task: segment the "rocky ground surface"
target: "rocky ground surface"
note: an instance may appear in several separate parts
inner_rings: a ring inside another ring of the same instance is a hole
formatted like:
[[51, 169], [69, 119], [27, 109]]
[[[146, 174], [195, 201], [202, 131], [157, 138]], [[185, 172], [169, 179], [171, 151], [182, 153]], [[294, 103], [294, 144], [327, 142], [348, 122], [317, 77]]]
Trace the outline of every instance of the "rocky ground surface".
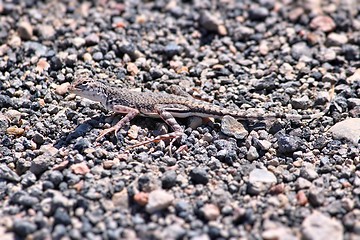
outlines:
[[[360, 68], [360, 6], [355, 0], [339, 1], [244, 0], [156, 1], [57, 1], [0, 1], [0, 239], [197, 239], [360, 239], [360, 162], [359, 158]], [[204, 97], [218, 105], [250, 111], [309, 114], [328, 110], [325, 116], [313, 121], [282, 119], [240, 122], [246, 126], [226, 118], [223, 123], [198, 119], [178, 120], [185, 130], [185, 136], [173, 145], [173, 153], [184, 144], [188, 149], [169, 155], [168, 143], [162, 142], [128, 150], [127, 146], [170, 131], [162, 120], [137, 117], [115, 137], [112, 133], [95, 143], [99, 131], [116, 123], [120, 118], [105, 110], [101, 105], [68, 93], [67, 89], [79, 70], [89, 70], [93, 77], [120, 87], [128, 87], [143, 91], [165, 91], [175, 83], [195, 97]]]

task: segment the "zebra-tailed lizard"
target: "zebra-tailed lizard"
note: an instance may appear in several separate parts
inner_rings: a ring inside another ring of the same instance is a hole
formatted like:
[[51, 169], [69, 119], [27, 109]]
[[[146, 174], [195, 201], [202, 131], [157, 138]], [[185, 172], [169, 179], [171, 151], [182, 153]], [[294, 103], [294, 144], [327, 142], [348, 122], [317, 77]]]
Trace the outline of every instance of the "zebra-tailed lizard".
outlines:
[[173, 94], [149, 92], [136, 92], [121, 88], [111, 87], [89, 78], [81, 78], [72, 83], [69, 89], [71, 92], [88, 99], [99, 102], [107, 109], [116, 113], [127, 114], [115, 125], [102, 131], [96, 140], [97, 141], [108, 133], [115, 132], [116, 136], [117, 131], [136, 116], [139, 115], [150, 117], [159, 117], [167, 123], [172, 128], [174, 132], [158, 136], [153, 139], [142, 142], [130, 147], [135, 147], [150, 143], [168, 139], [177, 139], [183, 135], [183, 130], [174, 118], [184, 118], [192, 116], [205, 117], [211, 117], [216, 119], [220, 119], [227, 115], [239, 120], [248, 120], [253, 119], [262, 120], [271, 118], [302, 119], [313, 119], [321, 117], [324, 113], [309, 115], [287, 114], [271, 113], [262, 115], [249, 113], [225, 108], [203, 101], [192, 98], [188, 96], [182, 91], [177, 91]]

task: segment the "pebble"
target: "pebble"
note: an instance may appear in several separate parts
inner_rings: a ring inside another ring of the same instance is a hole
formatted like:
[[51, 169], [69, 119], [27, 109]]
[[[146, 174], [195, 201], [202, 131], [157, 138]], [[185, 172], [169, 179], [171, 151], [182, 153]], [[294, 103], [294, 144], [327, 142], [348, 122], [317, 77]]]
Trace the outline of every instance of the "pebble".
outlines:
[[246, 156], [247, 160], [248, 160], [252, 161], [257, 159], [259, 158], [259, 154], [257, 150], [254, 146], [250, 146], [249, 150], [248, 151]]
[[300, 177], [296, 180], [295, 185], [295, 187], [297, 190], [306, 189], [310, 188], [312, 184], [310, 181], [302, 177]]
[[217, 17], [216, 14], [213, 14], [207, 11], [202, 11], [200, 15], [199, 22], [202, 27], [207, 30], [210, 31], [216, 32], [221, 35], [226, 35], [227, 33], [226, 29], [222, 22], [222, 20]]
[[252, 183], [259, 183], [257, 182], [266, 183], [276, 183], [277, 181], [277, 180], [274, 174], [271, 172], [265, 169], [261, 169], [255, 168], [257, 169], [252, 170], [249, 175], [249, 182]]
[[6, 133], [10, 135], [20, 136], [24, 134], [25, 130], [25, 129], [14, 126], [10, 126], [12, 127], [8, 127], [6, 130]]
[[302, 224], [301, 233], [303, 239], [307, 239], [328, 240], [330, 235], [332, 240], [343, 240], [343, 227], [339, 221], [334, 218], [331, 218], [315, 210], [312, 214], [306, 217]]
[[298, 137], [287, 135], [283, 135], [278, 138], [278, 143], [279, 147], [278, 151], [281, 153], [286, 154], [292, 153], [300, 149], [300, 147], [302, 144], [302, 142], [300, 138]]
[[96, 52], [92, 55], [92, 59], [93, 59], [98, 62], [102, 60], [103, 60], [104, 57], [102, 52]]
[[312, 56], [312, 51], [307, 45], [305, 42], [299, 42], [294, 44], [293, 43], [291, 50], [291, 54], [294, 59], [298, 60], [303, 56], [305, 56], [311, 58]]
[[2, 163], [0, 165], [0, 179], [4, 179], [6, 180], [18, 182], [20, 181], [20, 177], [16, 174], [16, 172], [10, 169], [6, 164]]
[[51, 40], [55, 38], [56, 32], [53, 26], [52, 25], [42, 24], [37, 26], [37, 32], [41, 39], [46, 40]]
[[172, 203], [174, 199], [174, 196], [171, 194], [163, 190], [155, 190], [149, 193], [148, 205], [147, 203], [146, 207], [146, 211], [151, 214], [157, 212], [155, 211], [160, 211], [165, 209], [169, 207]]
[[310, 105], [310, 100], [308, 96], [306, 95], [300, 98], [292, 98], [291, 100], [291, 104], [294, 109], [308, 109]]
[[232, 136], [236, 138], [241, 140], [246, 138], [245, 137], [248, 135], [248, 132], [240, 122], [239, 122], [234, 118], [230, 116], [227, 115], [222, 118], [221, 127], [221, 132], [229, 136]]
[[175, 171], [166, 171], [162, 177], [161, 181], [162, 183], [162, 187], [165, 189], [169, 189], [176, 185], [176, 183], [177, 175]]
[[87, 46], [91, 46], [96, 45], [100, 42], [100, 38], [99, 38], [98, 34], [92, 33], [90, 34], [89, 35], [85, 37], [85, 42]]
[[144, 192], [139, 192], [134, 195], [134, 201], [140, 205], [140, 206], [144, 206], [148, 204], [149, 198], [149, 194]]
[[348, 39], [346, 35], [342, 34], [340, 34], [332, 32], [327, 36], [327, 40], [326, 42], [328, 46], [341, 46], [347, 43], [348, 41]]
[[329, 129], [329, 132], [333, 134], [332, 135], [334, 139], [344, 139], [348, 141], [357, 146], [359, 142], [360, 138], [360, 118], [349, 118], [345, 120], [337, 123]]
[[316, 29], [325, 32], [329, 32], [333, 31], [336, 27], [336, 25], [332, 18], [328, 16], [316, 16], [318, 17], [313, 18], [310, 23], [310, 27], [313, 29]]
[[264, 20], [268, 17], [269, 13], [268, 9], [264, 7], [261, 7], [255, 6], [251, 8], [250, 7], [249, 16], [249, 17], [251, 20], [260, 21]]
[[[127, 190], [126, 188], [121, 191], [113, 194], [112, 198], [112, 202], [114, 205], [116, 207], [120, 209], [125, 208], [123, 209], [127, 209], [129, 206], [129, 195]], [[137, 199], [138, 198], [134, 199], [137, 200]]]
[[305, 167], [306, 168], [302, 168], [300, 172], [300, 176], [310, 181], [312, 181], [316, 179], [317, 177], [318, 179], [318, 174], [315, 170], [311, 168]]
[[59, 95], [64, 96], [68, 91], [68, 89], [70, 85], [70, 83], [66, 82], [65, 83], [58, 85], [55, 90], [55, 93]]
[[18, 26], [17, 33], [18, 31], [19, 37], [23, 40], [30, 40], [33, 36], [33, 29], [32, 25], [29, 22], [23, 21], [19, 23]]
[[191, 181], [195, 184], [207, 184], [209, 180], [209, 177], [207, 172], [205, 168], [199, 167], [195, 167], [197, 168], [193, 168], [190, 173], [190, 177]]
[[356, 69], [354, 73], [346, 79], [348, 81], [346, 82], [352, 83], [358, 81], [360, 81], [360, 68]]
[[131, 125], [130, 129], [128, 131], [128, 136], [132, 139], [136, 139], [138, 138], [138, 134], [140, 129], [141, 128], [135, 125]]
[[202, 208], [201, 210], [206, 220], [211, 221], [215, 221], [220, 215], [220, 210], [216, 205], [212, 204], [205, 204]]
[[16, 221], [14, 221], [13, 228], [14, 233], [18, 236], [22, 238], [24, 238], [30, 234], [36, 231], [37, 228], [35, 224], [31, 222], [26, 220], [19, 219]]
[[84, 38], [80, 37], [76, 37], [72, 39], [72, 44], [77, 48], [79, 48], [83, 46], [84, 44], [85, 46], [86, 40]]
[[90, 170], [86, 163], [84, 162], [80, 162], [82, 163], [78, 163], [71, 166], [71, 169], [75, 174], [84, 175], [90, 172]]
[[30, 170], [30, 171], [36, 175], [40, 175], [48, 169], [51, 164], [52, 166], [51, 160], [50, 162], [51, 157], [47, 154], [42, 154], [35, 158], [31, 161]]

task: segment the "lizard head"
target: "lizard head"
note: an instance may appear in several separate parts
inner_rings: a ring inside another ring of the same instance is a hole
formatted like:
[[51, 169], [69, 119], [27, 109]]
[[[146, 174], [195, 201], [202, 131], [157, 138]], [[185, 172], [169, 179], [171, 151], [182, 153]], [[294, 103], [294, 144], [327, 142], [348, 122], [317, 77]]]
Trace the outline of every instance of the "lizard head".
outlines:
[[106, 88], [106, 86], [102, 83], [89, 78], [81, 78], [77, 80], [76, 80], [70, 85], [69, 90], [72, 93], [74, 93], [79, 96], [95, 101], [103, 103], [105, 103], [107, 99]]

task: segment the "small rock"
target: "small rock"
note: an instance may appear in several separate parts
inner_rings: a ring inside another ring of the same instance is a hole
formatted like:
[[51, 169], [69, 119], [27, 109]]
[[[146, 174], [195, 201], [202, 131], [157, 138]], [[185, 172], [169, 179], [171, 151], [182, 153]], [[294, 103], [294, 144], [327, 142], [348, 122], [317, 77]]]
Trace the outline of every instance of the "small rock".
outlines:
[[51, 25], [40, 25], [37, 27], [37, 31], [40, 37], [45, 40], [50, 40], [54, 39], [56, 32], [53, 26]]
[[350, 83], [357, 82], [355, 81], [360, 81], [360, 68], [358, 68], [354, 73], [354, 74], [347, 78], [347, 82]]
[[328, 35], [327, 40], [326, 42], [328, 46], [341, 46], [347, 43], [348, 41], [348, 39], [346, 35], [344, 34], [340, 34], [332, 32]]
[[302, 177], [300, 177], [296, 180], [295, 185], [295, 189], [297, 190], [310, 188], [312, 183], [308, 180]]
[[130, 62], [127, 64], [127, 71], [133, 76], [137, 75], [139, 73], [139, 69], [138, 68], [134, 63]]
[[302, 142], [300, 138], [295, 136], [283, 135], [278, 138], [279, 152], [285, 154], [287, 154], [292, 153], [296, 151], [302, 146]]
[[21, 178], [15, 172], [9, 168], [6, 164], [2, 163], [1, 165], [0, 163], [0, 179], [3, 179], [11, 181], [19, 182]]
[[292, 107], [295, 109], [308, 109], [308, 108], [310, 105], [310, 100], [308, 96], [306, 95], [300, 98], [292, 98], [291, 103]]
[[337, 123], [328, 130], [330, 131], [335, 139], [345, 139], [350, 142], [357, 146], [359, 142], [360, 138], [360, 118], [350, 118], [343, 121]]
[[325, 196], [322, 189], [313, 187], [311, 188], [310, 189], [308, 195], [308, 200], [310, 204], [314, 207], [317, 207], [322, 206], [325, 202]]
[[23, 40], [30, 40], [32, 38], [33, 34], [33, 29], [32, 25], [29, 22], [23, 21], [19, 23], [17, 31], [19, 35], [19, 37]]
[[76, 38], [72, 39], [72, 42], [75, 47], [78, 48], [82, 47], [85, 43], [86, 42], [84, 38], [80, 37], [74, 37]]
[[149, 198], [149, 193], [141, 192], [134, 194], [134, 201], [140, 205], [141, 206], [146, 206], [144, 205], [148, 204]]
[[92, 33], [85, 37], [85, 41], [87, 46], [91, 46], [95, 45], [99, 43], [100, 39], [98, 35], [94, 33]]
[[15, 127], [17, 126], [12, 126], [6, 129], [7, 134], [12, 135], [20, 136], [24, 134], [25, 130], [26, 129]]
[[70, 83], [66, 82], [62, 84], [57, 86], [55, 90], [55, 93], [62, 96], [66, 94], [68, 91], [68, 89], [70, 85]]
[[310, 168], [302, 168], [300, 172], [300, 176], [310, 181], [312, 181], [316, 179], [317, 177], [318, 179], [318, 174], [314, 169]]
[[140, 128], [141, 127], [139, 127], [135, 125], [131, 125], [130, 129], [128, 130], [128, 134], [129, 138], [133, 139], [137, 139]]
[[155, 190], [151, 192], [150, 192], [149, 196], [148, 203], [146, 206], [146, 211], [151, 214], [152, 213], [165, 209], [171, 205], [174, 199], [174, 196], [171, 194], [165, 191], [161, 190]]
[[47, 154], [43, 154], [36, 157], [36, 158], [31, 161], [30, 171], [36, 175], [39, 175], [46, 171], [51, 164], [52, 164], [51, 157]]
[[302, 239], [309, 240], [314, 240], [312, 239], [321, 240], [328, 240], [329, 238], [333, 240], [343, 240], [343, 232], [344, 230], [342, 224], [337, 220], [333, 218], [329, 218], [329, 217], [319, 212], [315, 211], [311, 215], [306, 217], [302, 224], [301, 232], [302, 236]]
[[42, 58], [40, 59], [39, 60], [37, 64], [37, 67], [35, 69], [38, 73], [42, 73], [44, 71], [48, 70], [50, 68], [50, 64], [45, 60], [47, 59]]
[[196, 184], [207, 184], [209, 180], [208, 174], [206, 170], [204, 168], [200, 167], [195, 167], [197, 168], [193, 168], [190, 173], [190, 177], [193, 183]]
[[75, 164], [71, 166], [71, 170], [76, 174], [84, 175], [88, 173], [89, 171], [90, 173], [90, 170], [86, 163], [84, 162], [80, 162], [82, 163]]
[[292, 45], [291, 52], [292, 57], [296, 60], [298, 60], [303, 56], [305, 56], [311, 58], [312, 56], [312, 50], [307, 46], [306, 42], [299, 42]]
[[177, 175], [175, 171], [168, 171], [166, 172], [165, 172], [161, 180], [162, 182], [162, 187], [165, 189], [169, 189], [176, 185], [176, 183]]
[[98, 62], [104, 59], [102, 58], [104, 57], [102, 52], [95, 52], [92, 56], [92, 58], [95, 59], [93, 60]]
[[251, 7], [249, 11], [249, 17], [251, 20], [260, 21], [264, 20], [269, 15], [269, 11], [268, 9], [264, 7], [254, 6], [255, 7]]
[[255, 183], [259, 182], [264, 183], [276, 183], [277, 181], [277, 180], [274, 174], [271, 172], [265, 169], [259, 169], [255, 168], [257, 169], [252, 170], [249, 175], [249, 182], [251, 183]]
[[248, 160], [252, 161], [259, 158], [259, 153], [258, 153], [256, 148], [254, 146], [250, 146], [249, 150], [248, 151], [246, 156]]
[[213, 14], [207, 11], [202, 11], [199, 20], [200, 25], [206, 29], [206, 30], [216, 32], [222, 35], [226, 35], [227, 33], [226, 29], [222, 22], [222, 20], [217, 17], [216, 14]]
[[227, 115], [225, 116], [224, 116], [221, 122], [221, 131], [226, 135], [235, 137], [237, 139], [241, 140], [245, 138], [248, 134], [248, 132], [240, 122], [239, 122], [233, 117]]
[[125, 188], [121, 191], [113, 194], [112, 199], [112, 203], [113, 201], [114, 206], [121, 208], [127, 209], [129, 205], [129, 197], [128, 192], [126, 188]]
[[32, 223], [26, 220], [18, 219], [15, 222], [14, 220], [13, 230], [15, 233], [17, 235], [22, 238], [24, 238], [30, 234], [36, 231], [37, 227], [36, 227], [35, 223]]
[[205, 204], [201, 210], [204, 215], [205, 219], [209, 221], [215, 221], [220, 215], [220, 210], [217, 205], [211, 204]]
[[304, 191], [299, 191], [296, 195], [296, 197], [297, 201], [300, 206], [305, 206], [308, 202], [307, 196], [306, 195]]
[[260, 150], [266, 151], [270, 149], [272, 145], [273, 144], [269, 141], [265, 140], [260, 140], [257, 142], [258, 146], [262, 149]]
[[262, 235], [261, 235], [264, 240], [297, 240], [298, 238], [296, 234], [289, 228], [284, 227], [280, 226], [281, 227], [277, 227], [269, 229], [268, 229], [262, 232]]
[[330, 32], [334, 30], [336, 26], [336, 25], [332, 18], [328, 16], [318, 16], [314, 18], [313, 18], [311, 22], [310, 21], [310, 26], [312, 29], [316, 29], [325, 32]]

